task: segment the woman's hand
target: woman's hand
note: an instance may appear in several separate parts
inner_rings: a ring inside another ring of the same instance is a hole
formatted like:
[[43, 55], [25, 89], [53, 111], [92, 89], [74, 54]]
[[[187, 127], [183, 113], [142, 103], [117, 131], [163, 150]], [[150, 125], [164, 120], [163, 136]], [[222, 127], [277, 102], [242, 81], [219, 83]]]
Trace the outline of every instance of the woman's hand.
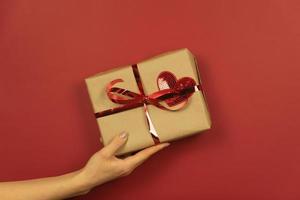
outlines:
[[164, 143], [147, 148], [139, 152], [132, 156], [122, 159], [115, 157], [116, 151], [125, 144], [128, 135], [126, 133], [122, 133], [118, 136], [114, 137], [110, 144], [109, 144], [93, 155], [82, 169], [64, 175], [44, 178], [20, 181], [8, 182], [0, 182], [0, 200], [12, 200], [10, 199], [18, 200], [26, 199], [35, 200], [58, 200], [85, 194], [90, 191], [94, 187], [114, 179], [120, 177], [130, 174], [134, 169], [146, 160], [152, 155], [165, 147], [169, 145], [169, 143]]
[[123, 132], [119, 135], [115, 136], [111, 142], [106, 146], [92, 156], [82, 170], [78, 174], [78, 178], [82, 181], [84, 190], [87, 192], [91, 189], [96, 186], [117, 178], [128, 175], [138, 166], [142, 164], [145, 161], [152, 155], [169, 145], [169, 143], [164, 143], [147, 148], [139, 152], [132, 156], [122, 159], [116, 157], [115, 154], [126, 142], [128, 135], [126, 132]]

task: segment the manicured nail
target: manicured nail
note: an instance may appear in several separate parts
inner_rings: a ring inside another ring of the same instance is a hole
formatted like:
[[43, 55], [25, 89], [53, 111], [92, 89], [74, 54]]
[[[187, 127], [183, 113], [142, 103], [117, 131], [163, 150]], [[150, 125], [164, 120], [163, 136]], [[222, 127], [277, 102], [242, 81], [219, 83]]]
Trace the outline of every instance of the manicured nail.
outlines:
[[127, 139], [128, 133], [124, 131], [120, 134], [120, 138], [125, 139]]
[[170, 145], [170, 143], [165, 143], [164, 142], [163, 147], [166, 147]]
[[171, 144], [169, 143], [165, 143], [166, 146], [169, 146]]

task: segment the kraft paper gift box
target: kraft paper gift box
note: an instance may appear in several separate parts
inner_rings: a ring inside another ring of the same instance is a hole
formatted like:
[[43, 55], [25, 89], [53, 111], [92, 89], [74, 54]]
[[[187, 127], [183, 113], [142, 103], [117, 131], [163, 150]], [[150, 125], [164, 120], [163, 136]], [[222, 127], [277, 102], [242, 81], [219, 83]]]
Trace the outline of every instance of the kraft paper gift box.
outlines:
[[[160, 101], [161, 104], [172, 109], [180, 106], [185, 103], [184, 107], [175, 111], [164, 110], [152, 104], [141, 105], [137, 107], [109, 114], [96, 118], [101, 134], [101, 140], [104, 146], [108, 144], [114, 136], [125, 130], [129, 135], [126, 144], [116, 154], [120, 155], [132, 152], [151, 146], [158, 142], [168, 142], [199, 133], [211, 128], [211, 121], [202, 89], [196, 88], [186, 102], [182, 102], [174, 106], [167, 106], [166, 100]], [[189, 77], [195, 80], [197, 85], [201, 85], [200, 75], [198, 69], [196, 59], [188, 49], [181, 49], [168, 52], [143, 61], [136, 64], [139, 74], [142, 87], [146, 96], [158, 91], [157, 77], [163, 72], [167, 71], [176, 76], [177, 80], [183, 77]], [[121, 88], [140, 94], [140, 91], [137, 83], [132, 65], [126, 65], [126, 66], [115, 68], [111, 70], [99, 73], [85, 79], [92, 105], [95, 113], [100, 113], [107, 110], [122, 106], [124, 104], [115, 103], [109, 98], [106, 92], [107, 85], [112, 81], [116, 79], [123, 79], [123, 82], [116, 83], [113, 87]]]

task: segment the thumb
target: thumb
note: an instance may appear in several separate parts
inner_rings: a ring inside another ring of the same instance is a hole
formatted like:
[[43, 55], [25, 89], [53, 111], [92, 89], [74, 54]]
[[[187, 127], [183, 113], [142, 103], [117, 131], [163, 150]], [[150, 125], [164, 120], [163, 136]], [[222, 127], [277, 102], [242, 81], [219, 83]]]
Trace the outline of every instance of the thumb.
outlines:
[[109, 157], [112, 156], [114, 156], [118, 149], [120, 149], [126, 142], [128, 137], [128, 133], [124, 131], [114, 137], [110, 143], [102, 149], [102, 153], [103, 153]]

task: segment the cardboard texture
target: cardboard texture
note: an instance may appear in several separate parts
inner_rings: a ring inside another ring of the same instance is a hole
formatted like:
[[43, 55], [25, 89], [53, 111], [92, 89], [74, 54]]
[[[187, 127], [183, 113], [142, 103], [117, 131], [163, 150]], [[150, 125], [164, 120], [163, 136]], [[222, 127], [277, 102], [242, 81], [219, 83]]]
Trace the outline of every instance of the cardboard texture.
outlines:
[[[211, 128], [211, 121], [204, 97], [202, 91], [196, 91], [189, 99], [187, 105], [183, 108], [174, 112], [162, 110], [152, 105], [147, 105], [151, 120], [159, 137], [160, 142], [164, 142], [171, 141], [192, 135]], [[123, 131], [127, 131], [129, 135], [127, 143], [117, 152], [118, 156], [126, 153], [133, 152], [155, 144], [150, 133], [143, 107], [140, 107], [132, 109], [98, 118], [97, 121], [101, 134], [101, 138], [104, 146], [108, 144], [115, 135]], [[184, 77], [192, 77], [198, 85], [201, 81], [196, 60], [192, 54], [188, 49], [181, 49], [162, 54], [141, 62], [137, 63], [143, 87], [146, 95], [158, 91], [156, 80], [160, 72], [165, 71], [169, 71], [176, 75], [177, 79]], [[126, 89], [134, 92], [139, 93], [138, 87], [132, 70], [131, 65], [127, 65], [97, 74], [86, 79], [86, 83], [93, 108], [95, 113], [114, 107], [120, 106], [120, 104], [113, 103], [107, 96], [105, 92], [106, 85], [111, 81], [120, 77], [124, 82], [119, 83], [115, 86]]]

